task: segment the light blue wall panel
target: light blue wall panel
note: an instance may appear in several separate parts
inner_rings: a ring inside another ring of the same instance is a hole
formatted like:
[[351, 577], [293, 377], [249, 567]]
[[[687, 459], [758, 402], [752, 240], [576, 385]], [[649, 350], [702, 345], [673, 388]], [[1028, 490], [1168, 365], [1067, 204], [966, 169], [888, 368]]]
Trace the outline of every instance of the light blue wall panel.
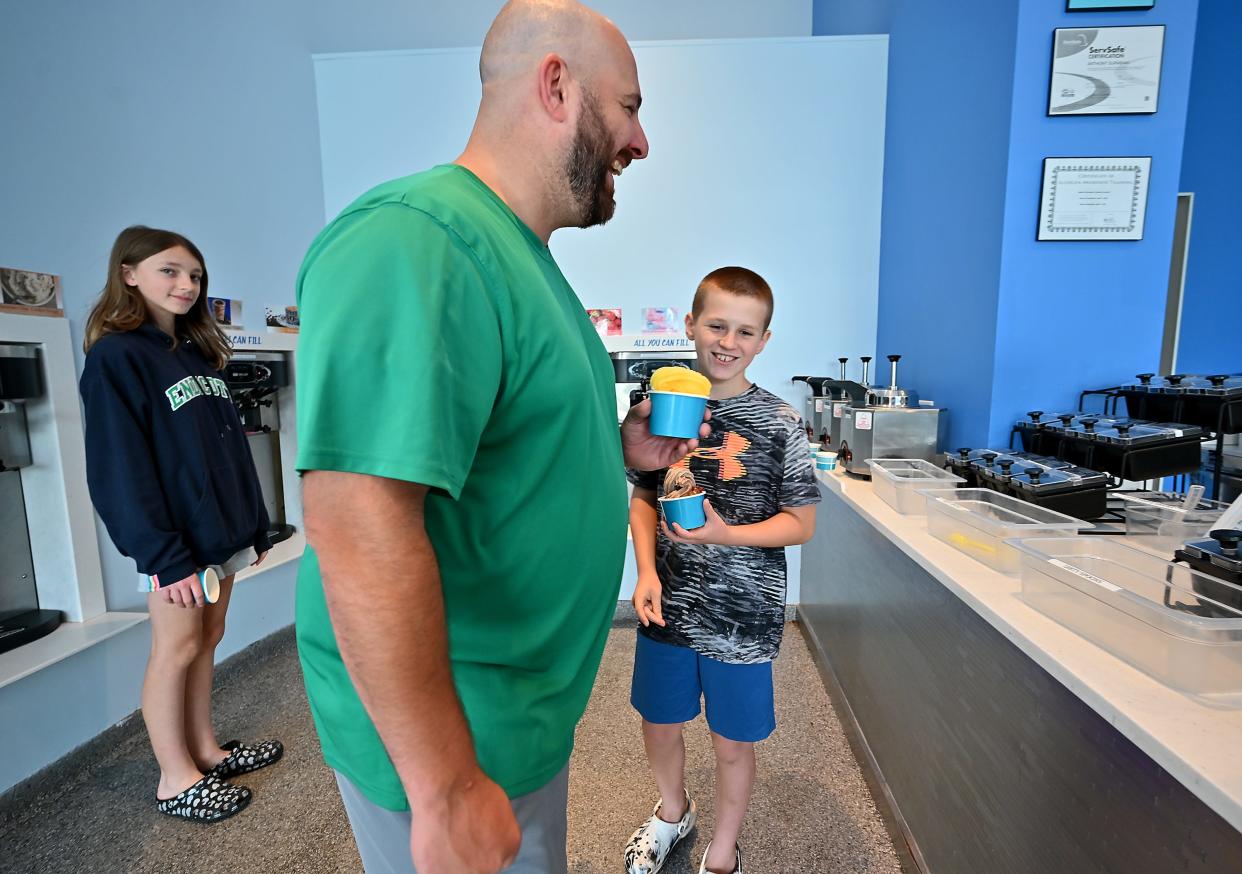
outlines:
[[[770, 280], [776, 297], [773, 339], [750, 373], [760, 384], [793, 400], [802, 395], [788, 380], [795, 373], [833, 373], [837, 356], [872, 354], [875, 330], [887, 40], [883, 37], [730, 41], [639, 44], [635, 49], [644, 97], [642, 117], [651, 145], [651, 158], [632, 165], [618, 182], [617, 216], [603, 229], [557, 231], [550, 246], [586, 307], [623, 307], [627, 327], [645, 305], [688, 308], [699, 278], [725, 263], [751, 266]], [[316, 59], [324, 173], [325, 213], [331, 215], [376, 183], [455, 158], [468, 136], [478, 99], [477, 50], [323, 56]]]

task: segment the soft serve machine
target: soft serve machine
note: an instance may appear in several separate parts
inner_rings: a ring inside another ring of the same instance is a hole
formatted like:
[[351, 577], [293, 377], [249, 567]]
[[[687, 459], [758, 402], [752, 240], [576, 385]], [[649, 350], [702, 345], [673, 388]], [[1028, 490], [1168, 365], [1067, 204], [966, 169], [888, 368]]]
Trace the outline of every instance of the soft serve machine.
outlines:
[[48, 634], [56, 629], [62, 620], [60, 611], [39, 609], [39, 605], [21, 474], [21, 470], [33, 464], [24, 402], [43, 396], [43, 382], [38, 346], [17, 344], [0, 344], [0, 652], [4, 652]]
[[280, 420], [276, 398], [278, 393], [291, 387], [289, 354], [282, 351], [236, 351], [226, 367], [224, 374], [233, 402], [242, 420], [260, 484], [269, 520], [268, 537], [274, 544], [290, 538], [295, 530], [286, 520], [283, 472], [279, 438]]

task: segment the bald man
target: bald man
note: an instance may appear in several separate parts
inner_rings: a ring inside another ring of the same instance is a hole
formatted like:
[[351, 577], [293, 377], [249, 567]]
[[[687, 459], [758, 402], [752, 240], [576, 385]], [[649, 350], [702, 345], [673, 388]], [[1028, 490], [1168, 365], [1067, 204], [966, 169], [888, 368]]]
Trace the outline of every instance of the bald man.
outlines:
[[470, 874], [477, 872], [565, 872], [567, 762], [615, 608], [626, 542], [627, 506], [623, 464], [657, 470], [684, 456], [698, 442], [652, 437], [646, 427], [649, 404], [640, 405], [618, 430], [612, 362], [546, 245], [553, 230], [602, 224], [613, 215], [619, 177], [649, 150], [638, 116], [641, 96], [634, 58], [621, 33], [609, 21], [575, 2], [518, 0], [505, 5], [486, 36], [481, 56], [482, 100], [470, 139], [457, 161], [378, 186], [347, 207], [313, 242], [299, 274], [298, 433], [308, 547], [299, 571], [297, 637], [311, 711], [368, 871]]

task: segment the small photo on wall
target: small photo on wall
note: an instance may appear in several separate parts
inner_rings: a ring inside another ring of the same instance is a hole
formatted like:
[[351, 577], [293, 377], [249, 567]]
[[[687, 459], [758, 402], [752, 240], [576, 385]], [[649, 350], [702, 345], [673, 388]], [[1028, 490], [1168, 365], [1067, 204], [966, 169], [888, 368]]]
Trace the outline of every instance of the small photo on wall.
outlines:
[[13, 268], [0, 268], [0, 311], [49, 316], [63, 316], [61, 280], [60, 276]]
[[588, 317], [601, 337], [622, 335], [622, 308], [600, 308], [587, 310]]
[[643, 333], [650, 334], [679, 334], [684, 330], [684, 326], [679, 319], [679, 309], [672, 307], [648, 307], [642, 309], [644, 326]]
[[300, 325], [297, 306], [285, 306], [282, 311], [271, 308], [265, 308], [265, 322], [269, 332], [282, 333], [298, 333]]
[[217, 323], [226, 330], [243, 330], [242, 315], [242, 301], [235, 299], [208, 297], [208, 308]]

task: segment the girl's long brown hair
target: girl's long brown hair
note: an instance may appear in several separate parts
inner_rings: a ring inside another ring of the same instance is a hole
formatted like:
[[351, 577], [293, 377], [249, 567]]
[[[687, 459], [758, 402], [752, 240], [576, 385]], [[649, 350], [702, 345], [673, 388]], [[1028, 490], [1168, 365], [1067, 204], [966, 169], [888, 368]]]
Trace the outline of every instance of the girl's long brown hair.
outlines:
[[[125, 284], [123, 273], [125, 267], [134, 267], [151, 256], [177, 246], [183, 247], [195, 257], [203, 268], [198, 297], [190, 311], [183, 316], [176, 316], [176, 334], [190, 338], [215, 369], [222, 370], [233, 353], [228, 339], [209, 311], [207, 303], [208, 276], [204, 258], [198, 248], [187, 238], [175, 232], [141, 226], [130, 226], [119, 234], [112, 248], [106, 283], [87, 320], [84, 343], [85, 353], [106, 334], [133, 331], [149, 319], [147, 307], [139, 289]], [[169, 349], [175, 348], [175, 337]]]

